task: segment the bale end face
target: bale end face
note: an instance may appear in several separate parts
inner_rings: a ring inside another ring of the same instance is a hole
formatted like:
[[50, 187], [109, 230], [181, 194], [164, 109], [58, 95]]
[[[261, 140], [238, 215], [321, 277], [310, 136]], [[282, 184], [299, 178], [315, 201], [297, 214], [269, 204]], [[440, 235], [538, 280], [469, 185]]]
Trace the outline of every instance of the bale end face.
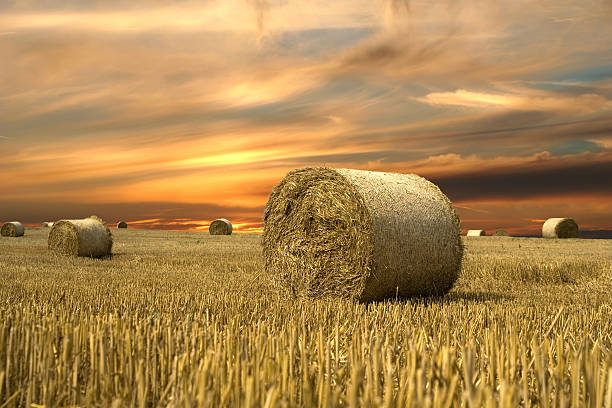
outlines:
[[128, 226], [126, 222], [125, 221], [121, 221], [117, 224], [117, 228], [120, 229], [124, 229], [128, 228]]
[[19, 237], [24, 235], [25, 229], [21, 223], [17, 221], [10, 222], [4, 223], [0, 229], [0, 235], [6, 237]]
[[99, 258], [110, 254], [113, 242], [111, 233], [100, 218], [93, 216], [85, 219], [75, 220], [62, 220], [55, 223], [50, 231], [48, 239], [48, 248], [53, 251], [63, 255]]
[[57, 253], [64, 255], [78, 256], [79, 242], [78, 232], [75, 225], [71, 221], [65, 220], [60, 220], [52, 227], [48, 237], [48, 248]]
[[447, 292], [457, 279], [463, 251], [458, 218], [450, 202], [435, 185], [416, 175], [374, 172], [346, 169], [306, 168], [292, 171], [272, 190], [264, 212], [263, 249], [266, 269], [272, 276], [277, 285], [296, 296], [308, 298], [339, 297], [365, 301], [380, 300], [397, 296], [440, 295]]
[[226, 219], [216, 219], [211, 223], [209, 227], [209, 231], [210, 235], [231, 235], [233, 228], [231, 222]]

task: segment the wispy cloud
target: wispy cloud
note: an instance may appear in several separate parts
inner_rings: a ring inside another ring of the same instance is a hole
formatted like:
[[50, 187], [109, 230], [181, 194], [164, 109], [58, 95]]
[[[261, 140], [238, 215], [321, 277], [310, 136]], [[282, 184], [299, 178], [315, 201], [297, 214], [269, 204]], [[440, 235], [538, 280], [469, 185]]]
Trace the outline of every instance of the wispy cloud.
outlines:
[[259, 34], [258, 37], [258, 43], [260, 43], [266, 31], [266, 18], [271, 8], [270, 4], [268, 0], [247, 0], [252, 6], [255, 13], [257, 28]]
[[526, 89], [519, 93], [512, 93], [494, 94], [479, 92], [473, 92], [461, 89], [453, 92], [437, 92], [428, 94], [417, 100], [433, 105], [448, 105], [481, 108], [497, 107], [509, 109], [537, 111], [572, 111], [580, 113], [590, 113], [612, 109], [612, 102], [600, 95], [594, 94], [566, 95], [551, 92], [537, 91]]
[[353, 2], [349, 9], [345, 3], [330, 4], [322, 0], [295, 0], [291, 2], [272, 2], [268, 0], [226, 0], [222, 2], [213, 1], [189, 2], [157, 3], [150, 1], [125, 9], [125, 5], [112, 7], [82, 7], [16, 8], [4, 10], [0, 15], [0, 22], [6, 30], [72, 29], [107, 32], [118, 31], [180, 30], [197, 31], [253, 31], [260, 35], [267, 31], [314, 29], [325, 27], [351, 27], [376, 25], [380, 22], [371, 20], [372, 15], [376, 14], [377, 3], [361, 0]]

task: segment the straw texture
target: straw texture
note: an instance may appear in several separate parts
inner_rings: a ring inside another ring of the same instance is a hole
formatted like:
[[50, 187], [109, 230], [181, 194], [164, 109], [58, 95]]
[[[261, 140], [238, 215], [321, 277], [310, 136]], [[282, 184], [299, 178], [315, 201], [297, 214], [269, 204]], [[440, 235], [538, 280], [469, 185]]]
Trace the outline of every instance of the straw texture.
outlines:
[[126, 222], [125, 221], [121, 221], [117, 224], [117, 228], [121, 229], [125, 229], [129, 227], [128, 226]]
[[81, 256], [97, 258], [111, 254], [113, 241], [111, 232], [105, 225], [101, 219], [95, 216], [84, 219], [70, 220], [62, 220], [55, 223], [50, 231], [48, 239], [48, 245], [49, 249], [64, 255]]
[[547, 238], [578, 238], [579, 228], [577, 224], [573, 219], [569, 218], [550, 218], [542, 225], [542, 237]]
[[506, 230], [502, 229], [498, 229], [491, 235], [496, 236], [509, 236], [509, 234]]
[[483, 230], [468, 230], [466, 236], [471, 237], [473, 237], [486, 236], [486, 232]]
[[19, 237], [24, 235], [25, 229], [21, 223], [17, 221], [9, 222], [3, 224], [0, 230], [0, 235], [6, 237]]
[[220, 218], [222, 219], [217, 219], [212, 222], [209, 227], [209, 233], [212, 235], [231, 235], [233, 228], [231, 222], [226, 219]]
[[264, 214], [263, 250], [266, 269], [274, 278], [278, 285], [301, 297], [341, 297], [367, 301], [396, 297], [445, 294], [457, 280], [463, 252], [458, 217], [447, 197], [433, 184], [415, 174], [399, 174], [319, 167], [292, 170], [271, 192]]

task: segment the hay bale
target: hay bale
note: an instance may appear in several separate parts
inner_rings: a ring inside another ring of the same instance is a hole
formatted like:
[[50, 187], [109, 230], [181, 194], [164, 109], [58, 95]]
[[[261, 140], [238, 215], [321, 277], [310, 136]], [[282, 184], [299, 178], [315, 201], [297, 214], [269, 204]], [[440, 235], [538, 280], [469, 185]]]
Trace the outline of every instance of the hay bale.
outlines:
[[25, 229], [21, 223], [17, 221], [10, 222], [4, 223], [0, 229], [0, 235], [4, 237], [19, 237], [24, 235]]
[[101, 219], [95, 216], [84, 219], [70, 220], [62, 220], [55, 223], [49, 233], [48, 242], [49, 249], [64, 255], [83, 256], [98, 258], [110, 254], [113, 242], [111, 232], [105, 225]]
[[502, 229], [498, 229], [491, 235], [496, 236], [509, 236], [509, 234], [506, 230]]
[[117, 224], [117, 228], [120, 229], [124, 229], [128, 228], [128, 226], [126, 222], [125, 221], [121, 221]]
[[577, 224], [573, 219], [569, 218], [550, 218], [542, 225], [542, 237], [547, 238], [578, 238], [578, 234], [579, 228]]
[[319, 167], [293, 170], [272, 190], [264, 212], [263, 250], [266, 269], [278, 285], [301, 297], [341, 297], [367, 301], [418, 295], [440, 295], [448, 292], [458, 277], [463, 251], [459, 219], [450, 201], [434, 184], [414, 174], [399, 174]]
[[52, 222], [43, 222], [41, 225], [42, 228], [50, 228], [52, 227], [54, 223]]
[[217, 219], [212, 222], [209, 227], [209, 233], [212, 235], [231, 235], [233, 228], [231, 222], [226, 219], [220, 218], [222, 219]]
[[484, 230], [468, 230], [466, 236], [469, 237], [475, 237], [486, 236], [486, 231]]

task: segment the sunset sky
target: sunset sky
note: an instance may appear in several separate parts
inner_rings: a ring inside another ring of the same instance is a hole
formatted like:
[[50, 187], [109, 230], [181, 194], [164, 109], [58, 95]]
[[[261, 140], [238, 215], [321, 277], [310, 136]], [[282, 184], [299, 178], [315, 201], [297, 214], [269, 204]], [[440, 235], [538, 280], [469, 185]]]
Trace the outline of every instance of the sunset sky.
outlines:
[[516, 234], [536, 234], [547, 217], [573, 217], [584, 230], [612, 230], [612, 0], [479, 1], [319, 0], [1, 0], [0, 13], [0, 220], [38, 224], [43, 221], [98, 215], [111, 224], [123, 219], [136, 228], [205, 229], [212, 218], [230, 218], [239, 231], [254, 231], [262, 227], [262, 211], [270, 190], [290, 169], [314, 165], [416, 173], [438, 184], [455, 204], [464, 228], [505, 229]]

